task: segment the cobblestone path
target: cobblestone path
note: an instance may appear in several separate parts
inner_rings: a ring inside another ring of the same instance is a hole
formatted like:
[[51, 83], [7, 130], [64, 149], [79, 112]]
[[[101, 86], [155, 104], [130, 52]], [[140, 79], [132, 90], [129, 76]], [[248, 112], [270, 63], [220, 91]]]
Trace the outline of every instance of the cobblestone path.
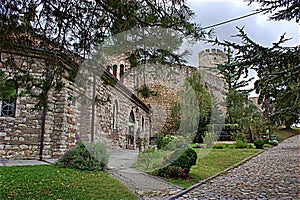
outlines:
[[173, 198], [178, 200], [185, 199], [190, 199], [194, 200], [203, 199], [280, 199], [300, 199], [299, 192], [300, 181], [299, 174], [299, 135], [288, 139], [278, 145], [277, 147], [267, 150], [256, 157], [248, 161], [244, 164], [236, 168], [229, 171], [224, 175], [219, 176], [207, 182], [202, 184], [179, 197]]
[[181, 188], [171, 184], [158, 177], [152, 176], [143, 172], [136, 170], [130, 167], [135, 161], [138, 154], [138, 150], [118, 150], [111, 153], [108, 165], [109, 170], [108, 171], [111, 175], [113, 177], [117, 179], [126, 186], [135, 194], [141, 199], [146, 200], [150, 199], [156, 200], [165, 199], [172, 195], [181, 191]]

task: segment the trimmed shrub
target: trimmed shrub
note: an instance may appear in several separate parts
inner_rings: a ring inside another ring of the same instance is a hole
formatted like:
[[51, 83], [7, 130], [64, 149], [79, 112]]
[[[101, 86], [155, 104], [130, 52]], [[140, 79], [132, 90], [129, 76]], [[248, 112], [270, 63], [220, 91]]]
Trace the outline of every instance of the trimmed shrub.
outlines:
[[166, 164], [169, 163], [167, 166], [160, 169], [154, 171], [153, 174], [159, 176], [169, 178], [187, 178], [191, 167], [196, 164], [197, 158], [197, 154], [193, 149], [189, 148], [190, 149], [182, 150], [178, 150], [171, 154], [169, 158], [165, 161]]
[[263, 147], [265, 143], [265, 141], [263, 140], [254, 140], [254, 144], [257, 149], [263, 149]]
[[66, 152], [64, 156], [57, 161], [56, 165], [61, 167], [68, 168], [74, 168], [82, 170], [100, 171], [101, 170], [102, 171], [107, 168], [108, 160], [109, 156], [103, 143], [84, 143], [80, 140], [77, 145], [74, 149], [71, 149], [67, 152]]

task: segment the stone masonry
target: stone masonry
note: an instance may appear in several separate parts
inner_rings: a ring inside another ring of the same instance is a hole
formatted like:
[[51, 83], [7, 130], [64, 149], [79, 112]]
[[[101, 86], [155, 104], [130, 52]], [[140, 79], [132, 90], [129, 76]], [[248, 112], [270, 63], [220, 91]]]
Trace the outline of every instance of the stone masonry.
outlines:
[[[5, 63], [8, 58], [13, 58], [17, 67], [27, 68], [31, 65], [30, 74], [38, 80], [45, 78], [45, 73], [48, 63], [48, 59], [56, 60], [58, 68], [62, 69], [61, 78], [64, 87], [59, 90], [50, 90], [48, 94], [48, 101], [49, 101], [45, 124], [45, 131], [43, 147], [43, 158], [49, 158], [60, 157], [69, 149], [75, 146], [78, 139], [97, 142], [98, 141], [104, 142], [109, 149], [120, 148], [136, 148], [136, 140], [138, 137], [143, 138], [146, 143], [149, 143], [150, 129], [150, 108], [144, 103], [111, 74], [104, 69], [99, 68], [101, 75], [96, 77], [94, 87], [85, 83], [86, 88], [80, 88], [76, 80], [71, 80], [72, 70], [78, 68], [78, 63], [61, 55], [43, 49], [33, 48], [26, 48], [14, 50], [1, 48], [1, 63]], [[2, 159], [37, 159], [39, 155], [41, 136], [42, 112], [34, 109], [38, 100], [28, 95], [24, 95], [16, 99], [15, 113], [13, 117], [4, 116], [0, 117], [0, 147]], [[1, 65], [1, 70], [8, 75], [13, 76], [13, 70], [6, 66]], [[30, 88], [38, 94], [40, 91], [36, 88]], [[85, 80], [91, 81], [92, 77], [88, 75]], [[86, 98], [81, 98], [82, 94]]]

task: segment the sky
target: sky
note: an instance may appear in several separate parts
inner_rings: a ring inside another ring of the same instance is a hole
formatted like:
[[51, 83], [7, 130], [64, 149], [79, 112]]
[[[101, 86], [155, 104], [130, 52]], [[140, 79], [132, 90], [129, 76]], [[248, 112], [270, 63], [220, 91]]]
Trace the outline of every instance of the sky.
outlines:
[[[284, 44], [287, 46], [294, 46], [299, 45], [300, 36], [299, 31], [299, 25], [294, 21], [272, 21], [268, 20], [269, 13], [265, 15], [261, 14], [257, 14], [255, 15], [219, 26], [213, 28], [215, 36], [220, 40], [225, 40], [237, 42], [240, 42], [239, 38], [231, 37], [239, 33], [235, 26], [242, 28], [243, 27], [248, 36], [256, 42], [264, 46], [271, 46], [273, 43], [278, 41], [281, 35], [285, 33], [287, 38], [293, 38]], [[255, 9], [259, 8], [259, 4], [255, 3], [248, 6], [248, 2], [241, 0], [188, 0], [187, 3], [196, 14], [194, 21], [198, 23], [203, 27], [209, 26], [218, 23], [242, 16], [252, 13]], [[198, 52], [204, 49], [211, 48], [217, 48], [223, 50], [223, 47], [217, 47], [201, 42], [190, 47], [192, 55], [189, 58], [189, 64], [193, 66], [198, 66]]]
[[[295, 46], [300, 45], [300, 26], [294, 21], [272, 21], [268, 20], [269, 14], [264, 15], [259, 13], [255, 15], [222, 25], [213, 28], [215, 38], [216, 37], [221, 41], [225, 40], [238, 43], [242, 41], [237, 37], [232, 37], [238, 34], [238, 31], [236, 27], [242, 28], [243, 27], [248, 36], [257, 43], [263, 46], [272, 46], [272, 43], [278, 42], [281, 36], [285, 33], [286, 38], [292, 38], [283, 45], [288, 46]], [[204, 27], [216, 24], [252, 13], [259, 8], [259, 4], [255, 3], [248, 5], [248, 2], [241, 0], [187, 0], [187, 3], [195, 13], [195, 17], [194, 21]], [[198, 52], [205, 49], [216, 48], [221, 50], [225, 49], [220, 46], [215, 46], [202, 42], [198, 43], [188, 47], [190, 51], [191, 55], [188, 59], [189, 65], [198, 67]], [[254, 83], [257, 78], [254, 71], [250, 71], [250, 76], [255, 78], [247, 88], [253, 88]], [[251, 92], [249, 96], [258, 96], [255, 92]]]

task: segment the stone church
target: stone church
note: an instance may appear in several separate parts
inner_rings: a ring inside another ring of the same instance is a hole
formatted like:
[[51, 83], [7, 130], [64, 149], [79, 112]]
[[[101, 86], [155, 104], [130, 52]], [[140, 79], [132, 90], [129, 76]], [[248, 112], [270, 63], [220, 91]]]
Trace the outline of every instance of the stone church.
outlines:
[[[136, 149], [138, 139], [142, 140], [145, 146], [149, 145], [155, 133], [163, 132], [172, 134], [171, 115], [172, 104], [178, 100], [177, 93], [182, 86], [185, 77], [190, 76], [197, 68], [186, 66], [174, 66], [167, 68], [153, 65], [142, 68], [131, 68], [125, 59], [113, 59], [110, 65], [102, 66], [96, 63], [82, 62], [77, 60], [70, 56], [41, 48], [16, 47], [15, 49], [0, 47], [1, 60], [0, 67], [9, 77], [18, 75], [11, 66], [6, 65], [7, 61], [14, 60], [14, 67], [21, 69], [27, 69], [33, 76], [36, 81], [45, 79], [49, 73], [49, 69], [58, 69], [59, 77], [62, 87], [57, 90], [52, 88], [47, 92], [48, 108], [46, 113], [35, 108], [39, 100], [31, 95], [22, 95], [14, 99], [0, 99], [0, 150], [2, 159], [36, 159], [42, 154], [42, 158], [54, 158], [62, 156], [67, 150], [75, 146], [78, 140], [93, 142], [99, 141], [104, 142], [109, 151], [118, 148]], [[218, 50], [210, 50], [203, 53], [206, 59], [213, 57], [213, 61], [204, 65], [209, 65], [213, 62], [224, 62], [224, 53]], [[222, 79], [215, 79], [210, 72], [205, 72], [207, 77], [206, 84], [220, 91], [224, 85]], [[150, 89], [158, 94], [147, 98], [141, 96], [138, 90], [146, 84]], [[32, 87], [32, 93], [40, 93], [39, 89]], [[44, 126], [44, 135], [40, 134]]]

